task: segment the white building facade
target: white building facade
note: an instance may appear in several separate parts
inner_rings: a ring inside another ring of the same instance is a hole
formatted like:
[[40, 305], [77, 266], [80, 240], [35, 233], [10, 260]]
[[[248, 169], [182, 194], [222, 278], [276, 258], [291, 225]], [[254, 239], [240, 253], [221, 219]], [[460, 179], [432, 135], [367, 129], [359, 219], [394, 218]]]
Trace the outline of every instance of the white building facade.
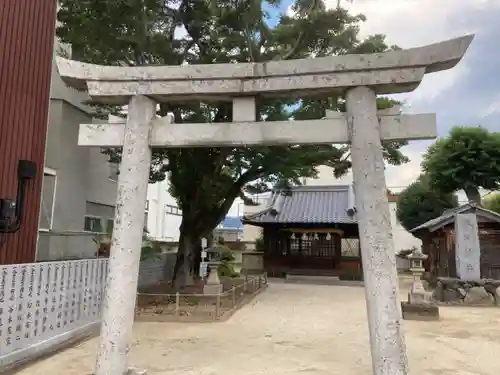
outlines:
[[170, 194], [169, 189], [170, 184], [168, 178], [163, 181], [153, 184], [149, 184], [148, 188], [146, 209], [145, 214], [145, 224], [149, 237], [155, 240], [165, 242], [176, 242], [179, 240], [180, 230], [179, 230], [182, 219], [182, 212], [177, 203], [176, 199]]

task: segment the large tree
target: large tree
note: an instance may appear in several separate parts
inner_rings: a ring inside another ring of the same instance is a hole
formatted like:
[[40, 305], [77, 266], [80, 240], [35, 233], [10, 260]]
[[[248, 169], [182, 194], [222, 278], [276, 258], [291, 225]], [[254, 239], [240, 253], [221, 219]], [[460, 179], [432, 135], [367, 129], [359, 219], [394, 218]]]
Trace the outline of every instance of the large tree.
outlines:
[[[362, 40], [358, 36], [360, 24], [364, 19], [364, 15], [353, 15], [341, 7], [328, 10], [323, 0], [296, 0], [292, 6], [293, 16], [281, 15], [277, 23], [271, 22], [270, 11], [282, 5], [281, 0], [86, 0], [60, 0], [57, 34], [62, 41], [72, 45], [75, 59], [106, 65], [193, 64], [260, 62], [356, 53], [382, 52], [388, 49], [383, 35], [374, 35]], [[183, 272], [187, 280], [199, 261], [201, 237], [208, 235], [225, 216], [237, 196], [249, 203], [251, 194], [262, 192], [277, 184], [299, 184], [302, 177], [316, 176], [318, 165], [328, 165], [333, 167], [337, 176], [347, 172], [350, 166], [348, 146], [316, 145], [291, 145], [276, 147], [266, 147], [171, 149], [155, 149], [150, 179], [154, 182], [169, 176], [173, 194], [177, 199], [183, 214], [180, 230], [180, 247], [176, 269]], [[257, 118], [263, 121], [322, 118], [326, 109], [342, 110], [344, 105], [341, 97], [318, 96], [301, 100], [257, 98]], [[180, 103], [160, 103], [160, 116], [173, 112], [176, 122], [224, 122], [232, 120], [232, 106], [229, 102], [213, 103], [184, 102]], [[408, 161], [398, 150], [405, 143], [385, 142], [384, 155], [391, 164], [400, 164]], [[395, 103], [387, 98], [379, 101], [379, 108], [389, 108]], [[120, 160], [119, 150], [106, 150], [112, 159]], [[98, 110], [118, 113], [120, 109], [100, 106]]]
[[500, 193], [495, 193], [493, 194], [487, 195], [483, 200], [483, 207], [490, 210], [500, 214]]
[[491, 190], [498, 189], [500, 185], [500, 134], [491, 132], [484, 128], [479, 127], [454, 127], [448, 137], [442, 138], [430, 147], [424, 157], [422, 168], [428, 175], [433, 188], [449, 193], [463, 189], [469, 200], [481, 205], [480, 188]]
[[396, 214], [399, 221], [404, 228], [409, 231], [414, 228], [430, 220], [440, 216], [444, 211], [458, 206], [458, 198], [452, 193], [443, 193], [432, 188], [429, 182], [429, 176], [421, 175], [415, 182], [410, 185], [399, 194], [399, 198], [397, 204], [397, 210]]

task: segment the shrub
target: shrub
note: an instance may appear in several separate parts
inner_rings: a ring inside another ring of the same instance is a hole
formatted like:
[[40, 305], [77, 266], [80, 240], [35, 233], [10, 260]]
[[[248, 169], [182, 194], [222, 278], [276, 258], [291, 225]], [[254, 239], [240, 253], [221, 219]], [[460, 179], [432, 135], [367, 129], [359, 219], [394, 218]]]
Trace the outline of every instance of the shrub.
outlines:
[[265, 245], [262, 231], [260, 235], [255, 241], [255, 249], [258, 251], [264, 251], [265, 249]]

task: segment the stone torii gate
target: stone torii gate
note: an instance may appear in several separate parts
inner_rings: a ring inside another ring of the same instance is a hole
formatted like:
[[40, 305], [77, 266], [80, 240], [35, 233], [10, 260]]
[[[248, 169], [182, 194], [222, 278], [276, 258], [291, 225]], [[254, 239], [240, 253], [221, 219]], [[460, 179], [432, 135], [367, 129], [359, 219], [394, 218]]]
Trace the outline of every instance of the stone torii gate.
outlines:
[[[373, 368], [374, 375], [406, 375], [408, 371], [405, 342], [401, 324], [401, 308], [398, 293], [398, 282], [385, 180], [381, 140], [433, 139], [436, 135], [435, 115], [402, 115], [391, 110], [377, 112], [376, 95], [406, 92], [416, 89], [425, 74], [452, 68], [461, 60], [474, 36], [470, 35], [420, 48], [373, 54], [352, 55], [257, 63], [169, 66], [117, 67], [94, 65], [58, 58], [57, 63], [61, 77], [71, 87], [87, 90], [94, 102], [128, 105], [128, 116], [125, 124], [82, 124], [78, 143], [83, 146], [123, 147], [119, 179], [115, 221], [101, 333], [101, 344], [97, 358], [96, 375], [122, 375], [128, 372], [127, 357], [131, 342], [145, 204], [152, 147], [203, 147], [313, 143], [350, 143], [354, 182], [356, 189], [355, 201], [359, 226]], [[255, 97], [280, 95], [305, 97], [319, 93], [345, 96], [347, 113], [327, 113], [326, 119], [301, 121], [257, 122], [255, 116]], [[174, 124], [170, 117], [156, 118], [156, 103], [187, 100], [233, 101], [233, 123], [199, 124]]]

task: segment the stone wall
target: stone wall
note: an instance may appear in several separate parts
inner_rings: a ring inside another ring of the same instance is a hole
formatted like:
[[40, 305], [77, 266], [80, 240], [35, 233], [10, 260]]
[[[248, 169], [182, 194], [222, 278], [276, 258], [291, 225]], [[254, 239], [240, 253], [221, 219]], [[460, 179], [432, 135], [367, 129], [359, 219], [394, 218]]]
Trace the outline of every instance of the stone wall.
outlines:
[[169, 280], [173, 277], [173, 272], [176, 260], [176, 253], [168, 253], [166, 254], [162, 254], [154, 258], [143, 261], [140, 264], [140, 268], [138, 284], [139, 287], [143, 287], [155, 284], [161, 281], [165, 280]]
[[487, 279], [483, 279], [476, 281], [467, 281], [454, 278], [438, 278], [436, 288], [433, 293], [433, 299], [437, 302], [452, 304], [475, 305], [500, 305], [500, 280]]

